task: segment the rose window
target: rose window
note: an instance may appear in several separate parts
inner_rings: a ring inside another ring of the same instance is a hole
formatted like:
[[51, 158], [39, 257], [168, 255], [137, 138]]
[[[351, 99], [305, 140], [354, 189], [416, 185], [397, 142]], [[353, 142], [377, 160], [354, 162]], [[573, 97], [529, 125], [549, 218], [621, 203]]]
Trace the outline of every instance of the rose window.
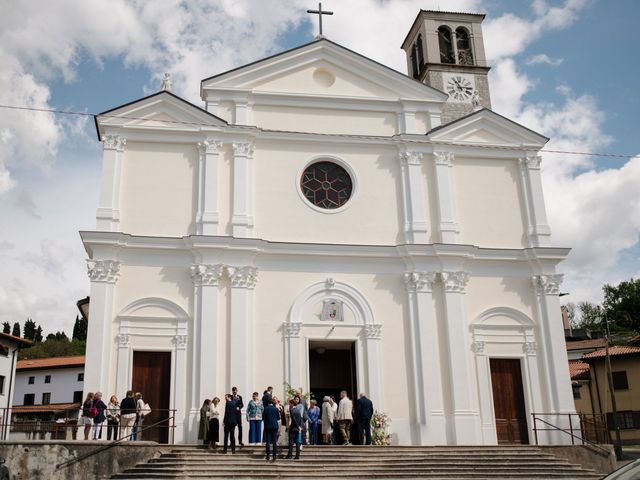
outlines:
[[307, 167], [304, 172], [301, 178], [300, 184], [303, 195], [311, 204], [324, 209], [335, 209], [344, 205], [349, 199], [352, 193], [353, 186], [351, 178], [345, 169], [335, 163], [329, 162], [317, 162]]

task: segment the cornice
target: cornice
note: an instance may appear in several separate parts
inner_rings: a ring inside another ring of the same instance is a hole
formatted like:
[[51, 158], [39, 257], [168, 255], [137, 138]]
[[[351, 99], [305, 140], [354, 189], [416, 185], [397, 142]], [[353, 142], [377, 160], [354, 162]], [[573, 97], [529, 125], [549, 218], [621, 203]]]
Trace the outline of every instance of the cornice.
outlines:
[[80, 234], [86, 250], [91, 257], [93, 250], [108, 249], [109, 251], [140, 250], [149, 253], [156, 252], [161, 255], [169, 251], [188, 254], [208, 252], [219, 254], [254, 256], [312, 256], [352, 258], [370, 258], [396, 260], [405, 260], [409, 264], [431, 259], [446, 261], [453, 259], [464, 261], [509, 261], [558, 263], [567, 257], [570, 249], [553, 247], [539, 247], [516, 249], [481, 248], [473, 245], [451, 244], [360, 245], [352, 245], [309, 243], [273, 242], [257, 238], [237, 238], [225, 236], [204, 236], [194, 235], [182, 237], [162, 237], [140, 236], [117, 232], [82, 231]]

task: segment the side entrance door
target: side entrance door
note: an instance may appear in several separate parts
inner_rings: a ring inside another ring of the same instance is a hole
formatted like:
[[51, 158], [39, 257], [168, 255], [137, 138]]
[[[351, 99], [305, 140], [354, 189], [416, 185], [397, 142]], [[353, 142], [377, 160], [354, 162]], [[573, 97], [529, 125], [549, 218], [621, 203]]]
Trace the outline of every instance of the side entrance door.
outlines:
[[499, 359], [491, 358], [490, 365], [494, 408], [498, 443], [505, 444], [528, 444], [529, 440], [520, 360], [516, 359]]
[[[145, 416], [142, 428], [152, 425], [169, 416], [171, 376], [171, 352], [148, 352], [134, 351], [133, 358], [132, 391], [141, 393], [144, 401], [149, 404], [152, 411], [149, 415]], [[142, 439], [162, 443], [168, 443], [170, 422], [166, 420], [156, 427], [146, 430], [142, 434]]]

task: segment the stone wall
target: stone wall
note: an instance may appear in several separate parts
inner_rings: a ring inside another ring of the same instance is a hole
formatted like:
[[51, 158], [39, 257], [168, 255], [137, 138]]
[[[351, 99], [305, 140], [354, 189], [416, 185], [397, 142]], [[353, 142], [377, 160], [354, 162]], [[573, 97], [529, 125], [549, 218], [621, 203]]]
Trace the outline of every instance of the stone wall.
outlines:
[[594, 447], [579, 445], [571, 446], [539, 446], [544, 452], [552, 454], [559, 458], [563, 458], [571, 463], [578, 464], [587, 469], [592, 469], [601, 474], [608, 474], [617, 468], [616, 458], [614, 450], [612, 445], [599, 445], [608, 451], [608, 454], [598, 451]]
[[12, 480], [69, 480], [108, 479], [112, 474], [120, 472], [137, 464], [158, 456], [169, 450], [172, 446], [160, 445], [154, 442], [125, 442], [99, 452], [94, 455], [65, 467], [57, 468], [61, 463], [88, 454], [108, 445], [108, 442], [98, 441], [91, 442], [81, 441], [70, 442], [32, 441], [25, 441], [17, 442], [8, 441], [0, 443], [0, 456], [6, 460], [5, 466], [9, 469]]

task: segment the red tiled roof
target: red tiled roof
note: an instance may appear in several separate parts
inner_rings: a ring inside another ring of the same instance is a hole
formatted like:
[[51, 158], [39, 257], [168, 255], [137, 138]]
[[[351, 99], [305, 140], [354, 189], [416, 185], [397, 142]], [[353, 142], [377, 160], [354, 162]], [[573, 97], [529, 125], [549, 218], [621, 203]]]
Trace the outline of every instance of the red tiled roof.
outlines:
[[588, 379], [590, 375], [590, 365], [580, 360], [573, 360], [569, 362], [569, 369], [571, 380], [579, 380]]
[[589, 349], [591, 348], [596, 349], [601, 348], [605, 346], [605, 338], [598, 338], [596, 339], [592, 339], [575, 341], [571, 341], [566, 343], [566, 347], [568, 351], [580, 350], [585, 349]]
[[81, 405], [80, 403], [57, 403], [59, 404], [37, 405], [22, 405], [18, 406], [14, 405], [11, 410], [12, 414], [17, 413], [30, 413], [61, 412], [67, 410], [72, 410], [79, 409]]
[[[640, 354], [640, 347], [628, 346], [609, 346], [609, 356], [635, 355]], [[585, 354], [582, 357], [583, 360], [597, 358], [604, 358], [606, 354], [606, 350], [604, 348], [599, 350]]]
[[73, 367], [84, 366], [85, 362], [85, 356], [67, 356], [63, 357], [55, 357], [35, 359], [25, 359], [17, 362], [16, 370], [21, 371], [39, 369]]

